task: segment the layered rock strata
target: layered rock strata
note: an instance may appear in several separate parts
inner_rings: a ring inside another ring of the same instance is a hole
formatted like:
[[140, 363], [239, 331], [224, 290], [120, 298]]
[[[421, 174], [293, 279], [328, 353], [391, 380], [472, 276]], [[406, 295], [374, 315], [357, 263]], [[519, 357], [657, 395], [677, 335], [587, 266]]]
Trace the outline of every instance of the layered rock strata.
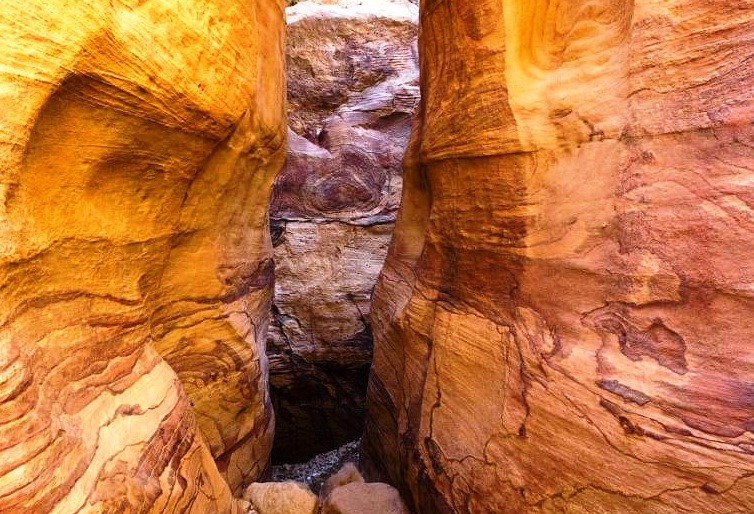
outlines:
[[539, 2], [440, 0], [421, 2], [422, 109], [405, 168], [403, 204], [385, 268], [378, 284], [372, 311], [375, 357], [369, 388], [364, 460], [375, 474], [384, 474], [401, 486], [419, 513], [553, 513], [741, 513], [754, 511], [754, 348], [752, 275], [754, 148], [754, 11], [742, 3], [669, 0]]
[[0, 511], [7, 513], [161, 512], [214, 513], [242, 512], [247, 505], [232, 496], [262, 474], [269, 457], [273, 424], [266, 384], [265, 336], [273, 270], [266, 214], [269, 190], [284, 157], [283, 1], [151, 0], [79, 1], [5, 0], [0, 8], [0, 97], [5, 108], [0, 115], [0, 467]]
[[273, 397], [278, 422], [274, 455], [277, 462], [299, 462], [359, 437], [363, 427], [363, 407], [368, 370], [371, 360], [371, 334], [368, 320], [371, 293], [389, 244], [400, 194], [402, 157], [408, 140], [412, 113], [418, 104], [418, 63], [415, 51], [417, 7], [409, 3], [384, 1], [365, 3], [345, 0], [324, 5], [305, 1], [287, 9], [289, 130], [288, 160], [275, 185], [271, 202], [271, 211], [276, 267], [276, 288], [269, 348]]

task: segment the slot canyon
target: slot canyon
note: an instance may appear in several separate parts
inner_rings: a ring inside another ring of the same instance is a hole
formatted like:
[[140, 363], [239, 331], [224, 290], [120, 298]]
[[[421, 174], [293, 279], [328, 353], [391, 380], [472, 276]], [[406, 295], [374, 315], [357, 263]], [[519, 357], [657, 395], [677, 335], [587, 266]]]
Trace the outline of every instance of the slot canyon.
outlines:
[[334, 4], [298, 3], [287, 9], [288, 158], [274, 185], [270, 205], [271, 226], [276, 270], [273, 312], [269, 331], [270, 384], [276, 422], [272, 462], [298, 462], [358, 438], [362, 432], [367, 378], [372, 354], [372, 337], [369, 320], [371, 293], [387, 253], [401, 191], [401, 160], [410, 135], [411, 119], [419, 102], [418, 59], [416, 48], [418, 8], [415, 4], [380, 0]]
[[[3, 514], [455, 514], [751, 514], [754, 510], [754, 293], [754, 5], [748, 0], [420, 0], [4, 0], [0, 6], [0, 95], [4, 106], [0, 131], [0, 509]], [[270, 481], [272, 464], [299, 462], [360, 437], [359, 470], [348, 464], [314, 493], [304, 484]]]

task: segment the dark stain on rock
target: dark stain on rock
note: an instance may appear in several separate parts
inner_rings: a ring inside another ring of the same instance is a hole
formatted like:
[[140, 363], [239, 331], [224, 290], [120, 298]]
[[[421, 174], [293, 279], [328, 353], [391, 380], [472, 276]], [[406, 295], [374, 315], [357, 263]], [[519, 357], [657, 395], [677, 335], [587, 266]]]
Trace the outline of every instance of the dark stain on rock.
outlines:
[[665, 326], [661, 319], [655, 319], [648, 330], [635, 334], [635, 338], [627, 341], [626, 347], [622, 349], [627, 356], [631, 357], [630, 353], [639, 358], [644, 354], [657, 360], [659, 364], [679, 374], [685, 374], [688, 370], [685, 354], [687, 347], [685, 341], [679, 334]]
[[218, 277], [225, 287], [222, 296], [222, 300], [226, 302], [233, 301], [244, 296], [252, 291], [262, 289], [273, 284], [274, 278], [274, 261], [269, 258], [258, 263], [248, 262], [242, 263], [236, 266], [231, 266], [218, 268], [217, 273]]
[[596, 382], [598, 387], [605, 390], [622, 397], [623, 399], [637, 404], [642, 406], [648, 403], [651, 399], [643, 393], [622, 384], [616, 380], [600, 380]]
[[439, 446], [436, 442], [429, 437], [426, 437], [424, 441], [427, 452], [430, 458], [431, 463], [434, 473], [438, 475], [441, 475], [443, 471], [443, 463], [445, 459]]
[[612, 416], [618, 417], [622, 415], [622, 411], [618, 405], [604, 398], [600, 398], [600, 406], [609, 412]]
[[626, 435], [646, 436], [646, 435], [654, 439], [662, 440], [662, 438], [656, 434], [649, 434], [640, 426], [631, 421], [621, 407], [614, 403], [604, 398], [600, 398], [600, 406], [607, 410], [611, 415], [615, 417]]
[[618, 419], [620, 424], [624, 431], [626, 435], [640, 435], [638, 436], [644, 435], [643, 429], [639, 426], [634, 424], [625, 416], [620, 416]]
[[587, 320], [596, 331], [611, 333], [617, 336], [621, 352], [632, 361], [641, 361], [644, 356], [652, 358], [662, 366], [680, 375], [686, 374], [688, 370], [686, 355], [687, 345], [682, 336], [666, 326], [661, 319], [655, 318], [647, 328], [643, 328], [639, 323], [631, 319], [629, 307], [622, 304], [611, 304], [606, 307], [593, 312], [588, 316]]
[[708, 483], [704, 483], [701, 487], [702, 491], [708, 494], [720, 494], [720, 491], [715, 488], [712, 484]]

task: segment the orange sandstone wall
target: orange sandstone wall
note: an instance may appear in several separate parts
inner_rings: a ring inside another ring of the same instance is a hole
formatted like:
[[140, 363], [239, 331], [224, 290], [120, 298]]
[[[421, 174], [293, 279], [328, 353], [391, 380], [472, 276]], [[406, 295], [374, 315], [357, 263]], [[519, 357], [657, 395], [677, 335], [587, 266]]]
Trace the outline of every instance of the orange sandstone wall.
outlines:
[[246, 507], [231, 496], [262, 473], [268, 461], [273, 423], [267, 390], [264, 345], [273, 274], [265, 210], [272, 181], [284, 158], [283, 1], [150, 0], [79, 1], [4, 0], [0, 9], [0, 224], [0, 511], [7, 513], [163, 512], [212, 513], [240, 512]]
[[406, 162], [403, 202], [394, 240], [374, 298], [372, 317], [376, 347], [368, 398], [365, 458], [374, 473], [384, 473], [401, 486], [421, 513], [599, 513], [620, 514], [741, 513], [754, 511], [754, 288], [754, 215], [754, 10], [749, 2], [658, 0], [495, 1], [427, 0], [421, 3], [422, 112]]

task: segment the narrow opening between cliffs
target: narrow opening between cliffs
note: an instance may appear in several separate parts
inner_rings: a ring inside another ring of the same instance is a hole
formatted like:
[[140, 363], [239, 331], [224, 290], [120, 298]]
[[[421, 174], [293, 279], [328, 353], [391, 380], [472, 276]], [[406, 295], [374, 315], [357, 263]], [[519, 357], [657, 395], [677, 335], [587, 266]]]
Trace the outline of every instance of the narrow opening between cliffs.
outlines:
[[371, 295], [387, 252], [400, 199], [402, 159], [409, 136], [412, 115], [418, 104], [417, 5], [404, 0], [289, 2], [287, 13], [288, 127], [288, 159], [275, 184], [270, 203], [270, 226], [276, 266], [276, 284], [267, 345], [272, 400], [276, 415], [276, 434], [271, 463], [299, 463], [360, 438], [363, 427], [365, 394], [372, 353], [372, 336], [369, 319]]

